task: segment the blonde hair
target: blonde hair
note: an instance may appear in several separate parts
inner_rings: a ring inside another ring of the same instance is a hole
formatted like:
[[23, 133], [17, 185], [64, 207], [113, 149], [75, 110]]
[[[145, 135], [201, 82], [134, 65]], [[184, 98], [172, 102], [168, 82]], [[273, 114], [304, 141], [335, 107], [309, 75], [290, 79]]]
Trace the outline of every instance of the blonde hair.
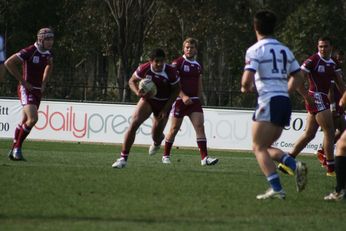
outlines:
[[194, 38], [190, 37], [189, 37], [185, 39], [183, 43], [183, 50], [186, 43], [189, 43], [195, 45], [196, 48], [198, 45], [198, 40]]

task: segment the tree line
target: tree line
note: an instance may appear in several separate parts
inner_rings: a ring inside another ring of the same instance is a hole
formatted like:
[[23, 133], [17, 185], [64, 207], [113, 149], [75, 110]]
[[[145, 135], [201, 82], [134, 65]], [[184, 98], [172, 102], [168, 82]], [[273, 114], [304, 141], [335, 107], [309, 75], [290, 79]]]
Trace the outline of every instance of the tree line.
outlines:
[[[90, 101], [134, 102], [136, 98], [128, 88], [128, 80], [139, 63], [145, 62], [149, 51], [156, 47], [161, 47], [166, 51], [168, 62], [182, 54], [182, 41], [187, 37], [196, 37], [199, 41], [198, 52], [198, 60], [204, 67], [203, 81], [204, 85], [204, 104], [210, 106], [249, 108], [255, 106], [255, 95], [240, 95], [240, 80], [244, 64], [245, 50], [256, 41], [252, 23], [252, 16], [258, 10], [264, 8], [273, 10], [278, 17], [277, 37], [292, 49], [299, 62], [304, 61], [307, 57], [315, 52], [318, 36], [332, 36], [335, 48], [344, 49], [346, 3], [341, 0], [278, 1], [274, 0], [117, 0], [29, 0], [0, 0], [0, 32], [5, 38], [7, 56], [34, 42], [37, 30], [41, 27], [51, 26], [56, 34], [54, 49], [54, 71], [49, 83], [45, 98]], [[0, 96], [15, 96], [16, 81], [9, 76], [0, 86]], [[300, 98], [293, 95], [294, 109], [303, 109], [303, 104]]]

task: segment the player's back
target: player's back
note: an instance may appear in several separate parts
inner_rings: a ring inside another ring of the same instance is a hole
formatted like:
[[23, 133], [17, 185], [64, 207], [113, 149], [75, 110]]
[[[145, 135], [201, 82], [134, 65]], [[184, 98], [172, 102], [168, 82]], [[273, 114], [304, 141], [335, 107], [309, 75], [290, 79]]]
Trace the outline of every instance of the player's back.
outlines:
[[288, 76], [293, 73], [299, 70], [299, 65], [296, 60], [292, 52], [284, 45], [275, 39], [270, 38], [266, 38], [258, 41], [258, 42], [248, 49], [247, 54], [248, 58], [246, 58], [250, 60], [250, 68], [252, 62], [255, 72], [256, 70], [255, 79], [255, 83], [259, 96], [259, 101], [260, 99], [264, 100], [273, 96], [280, 95], [288, 96]]

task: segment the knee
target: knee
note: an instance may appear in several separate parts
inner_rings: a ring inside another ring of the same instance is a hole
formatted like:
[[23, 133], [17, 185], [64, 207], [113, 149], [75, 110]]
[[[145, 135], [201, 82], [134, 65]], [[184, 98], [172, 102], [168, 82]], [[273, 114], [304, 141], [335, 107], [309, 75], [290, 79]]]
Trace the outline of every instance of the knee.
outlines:
[[30, 127], [32, 127], [37, 123], [38, 119], [37, 117], [33, 117], [35, 118], [30, 118], [26, 120], [25, 124]]

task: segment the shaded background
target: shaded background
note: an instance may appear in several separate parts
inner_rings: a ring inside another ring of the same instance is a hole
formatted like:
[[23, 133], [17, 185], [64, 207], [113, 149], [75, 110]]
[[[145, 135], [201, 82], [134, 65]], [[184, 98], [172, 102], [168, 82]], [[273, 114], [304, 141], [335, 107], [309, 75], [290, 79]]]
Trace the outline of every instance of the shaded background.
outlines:
[[[33, 43], [36, 38], [36, 33], [39, 28], [49, 26], [55, 30], [56, 38], [53, 50], [55, 66], [46, 93], [45, 99], [83, 101], [134, 102], [138, 99], [129, 90], [127, 81], [139, 63], [146, 62], [148, 52], [155, 47], [163, 47], [167, 53], [168, 62], [182, 54], [182, 41], [189, 36], [199, 39], [199, 48], [198, 61], [204, 66], [204, 105], [216, 107], [251, 108], [255, 106], [255, 94], [244, 95], [240, 93], [240, 80], [243, 69], [245, 50], [257, 41], [253, 30], [252, 17], [258, 9], [268, 8], [276, 12], [279, 20], [276, 37], [292, 49], [300, 63], [316, 51], [316, 45], [318, 37], [327, 35], [333, 38], [335, 47], [344, 50], [345, 24], [346, 1], [336, 0], [279, 1], [275, 0], [228, 0], [97, 0], [0, 0], [0, 33], [5, 37], [7, 57], [20, 49]], [[0, 97], [16, 97], [16, 80], [8, 75], [0, 86]], [[303, 102], [299, 96], [293, 95], [293, 106], [295, 110], [303, 109]]]

